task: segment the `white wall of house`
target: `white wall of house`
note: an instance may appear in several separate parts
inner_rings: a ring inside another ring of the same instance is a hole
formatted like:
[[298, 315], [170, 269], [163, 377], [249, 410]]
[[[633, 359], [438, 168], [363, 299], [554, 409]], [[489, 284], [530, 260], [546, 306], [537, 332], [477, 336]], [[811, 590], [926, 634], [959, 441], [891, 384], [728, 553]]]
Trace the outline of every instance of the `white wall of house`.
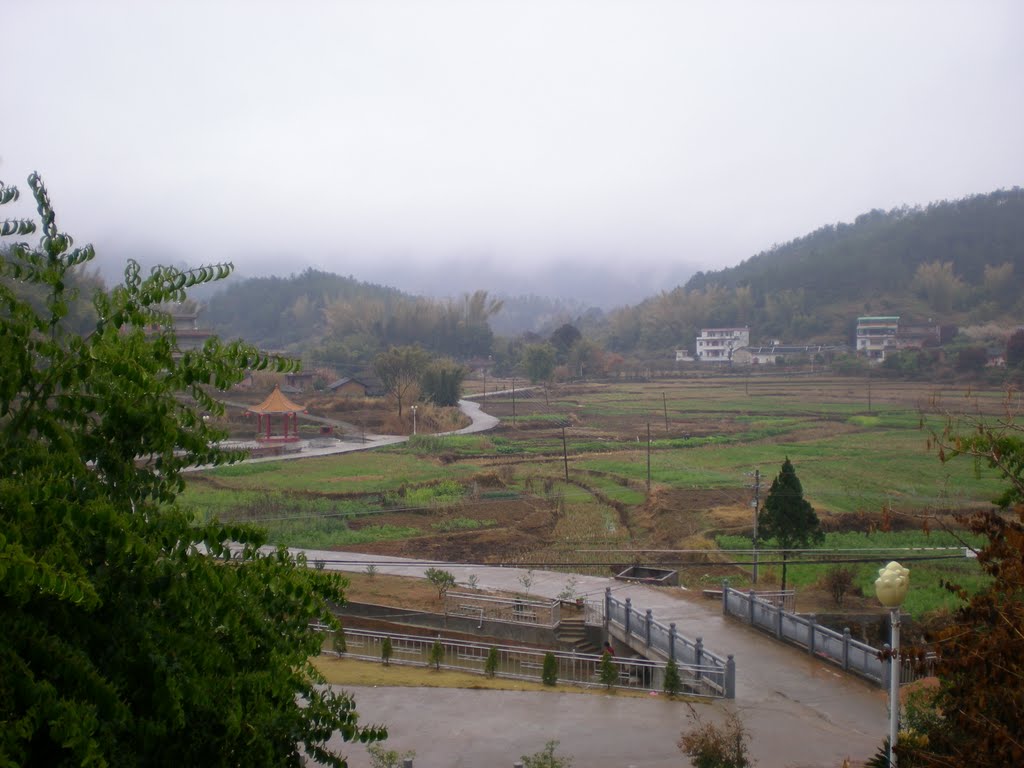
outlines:
[[733, 328], [709, 328], [701, 329], [701, 333], [696, 337], [696, 359], [703, 362], [730, 362], [734, 350], [749, 345], [749, 327], [735, 327]]

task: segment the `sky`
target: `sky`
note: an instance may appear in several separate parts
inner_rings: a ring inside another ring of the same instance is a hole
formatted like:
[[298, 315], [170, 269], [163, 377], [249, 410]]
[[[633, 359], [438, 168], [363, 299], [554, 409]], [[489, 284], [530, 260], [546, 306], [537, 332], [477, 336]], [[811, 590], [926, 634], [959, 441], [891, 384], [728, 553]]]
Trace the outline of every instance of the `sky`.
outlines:
[[1018, 0], [713, 0], [398, 0], [139, 2], [0, 0], [0, 49], [4, 51], [0, 97], [0, 181], [21, 186], [33, 169], [44, 175], [62, 229], [97, 247], [102, 259], [195, 263], [232, 260], [242, 274], [290, 274], [309, 266], [410, 289], [416, 280], [492, 280], [504, 273], [516, 285], [556, 269], [580, 275], [667, 275], [732, 266], [764, 249], [875, 208], [921, 204], [1024, 184], [1024, 4]]

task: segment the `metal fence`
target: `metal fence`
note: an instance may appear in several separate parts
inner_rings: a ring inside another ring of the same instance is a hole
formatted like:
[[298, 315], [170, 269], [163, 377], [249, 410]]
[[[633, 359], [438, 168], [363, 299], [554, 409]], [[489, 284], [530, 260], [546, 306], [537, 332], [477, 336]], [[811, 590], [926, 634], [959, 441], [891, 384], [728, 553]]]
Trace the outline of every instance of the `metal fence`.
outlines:
[[[486, 660], [493, 647], [498, 657], [494, 676], [522, 680], [541, 681], [545, 654], [550, 653], [556, 658], [558, 682], [595, 688], [604, 685], [600, 679], [601, 655], [544, 650], [461, 641], [438, 637], [443, 653], [440, 668], [483, 674]], [[436, 638], [362, 630], [346, 629], [344, 633], [346, 646], [345, 657], [381, 661], [384, 638], [390, 638], [392, 653], [390, 664], [428, 666], [430, 653]], [[658, 691], [663, 689], [666, 662], [643, 659], [614, 658], [619, 680], [612, 686], [616, 688]], [[682, 692], [694, 696], [722, 697], [721, 671], [713, 665], [679, 664]], [[316, 626], [326, 632], [326, 627]]]
[[673, 659], [680, 667], [692, 665], [713, 670], [706, 684], [714, 689], [718, 695], [727, 698], [735, 698], [735, 662], [732, 654], [724, 658], [704, 648], [702, 638], [690, 639], [678, 634], [674, 622], [666, 626], [654, 620], [651, 609], [641, 613], [633, 608], [630, 597], [623, 602], [613, 597], [609, 588], [605, 596], [605, 616], [608, 623], [617, 625], [629, 638], [669, 659]]
[[[835, 664], [847, 671], [885, 687], [889, 684], [889, 662], [882, 659], [883, 654], [879, 649], [851, 638], [849, 629], [839, 632], [816, 623], [814, 615], [802, 616], [791, 613], [754, 593], [734, 590], [726, 582], [723, 586], [723, 613], [745, 620], [749, 625], [773, 635], [778, 639], [804, 648], [812, 655]], [[906, 658], [901, 666], [901, 683], [912, 682], [928, 673]]]
[[470, 593], [448, 592], [445, 596], [444, 606], [446, 615], [464, 616], [484, 621], [494, 621], [548, 627], [556, 627], [560, 621], [561, 602], [557, 600], [544, 601], [513, 598], [502, 598]]

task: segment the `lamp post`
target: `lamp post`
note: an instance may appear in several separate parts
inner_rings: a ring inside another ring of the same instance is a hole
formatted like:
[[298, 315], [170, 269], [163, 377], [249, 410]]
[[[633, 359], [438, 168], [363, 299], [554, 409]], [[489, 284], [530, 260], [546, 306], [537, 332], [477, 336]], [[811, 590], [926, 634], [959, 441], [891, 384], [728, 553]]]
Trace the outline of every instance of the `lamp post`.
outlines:
[[889, 703], [889, 765], [893, 768], [898, 764], [895, 751], [898, 735], [900, 705], [899, 700], [900, 670], [899, 657], [900, 607], [906, 596], [909, 586], [909, 570], [894, 561], [879, 570], [879, 576], [875, 583], [876, 594], [881, 604], [890, 610], [891, 641], [890, 648]]
[[413, 435], [417, 435], [417, 425], [416, 418], [417, 406], [414, 404], [410, 406], [411, 408], [413, 420]]

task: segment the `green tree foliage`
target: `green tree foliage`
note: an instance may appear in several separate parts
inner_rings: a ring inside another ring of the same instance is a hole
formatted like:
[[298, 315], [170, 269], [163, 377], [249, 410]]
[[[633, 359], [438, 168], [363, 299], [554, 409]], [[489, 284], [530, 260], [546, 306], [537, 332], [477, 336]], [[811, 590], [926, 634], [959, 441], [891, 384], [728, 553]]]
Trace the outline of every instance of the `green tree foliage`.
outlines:
[[[46, 189], [35, 173], [29, 179], [43, 227], [40, 246], [14, 243], [0, 261], [0, 369], [0, 722], [0, 765], [110, 765], [303, 764], [307, 756], [327, 765], [346, 764], [326, 743], [339, 730], [344, 740], [374, 741], [387, 735], [382, 729], [359, 727], [352, 699], [327, 687], [309, 659], [320, 652], [321, 637], [309, 629], [311, 621], [338, 627], [327, 602], [342, 603], [344, 581], [337, 575], [310, 568], [284, 550], [263, 553], [264, 533], [246, 526], [197, 525], [174, 505], [188, 466], [224, 463], [240, 457], [217, 448], [221, 436], [201, 416], [223, 411], [207, 390], [232, 386], [248, 368], [287, 367], [246, 345], [210, 339], [201, 349], [180, 352], [157, 306], [185, 299], [185, 290], [226, 276], [229, 264], [184, 271], [156, 267], [147, 277], [130, 261], [123, 285], [94, 296], [95, 321], [87, 335], [74, 334], [62, 321], [69, 315], [69, 272], [95, 257], [91, 246], [73, 249], [71, 237], [58, 231]], [[10, 281], [43, 290], [41, 311], [12, 291]], [[24, 236], [32, 230], [26, 223], [2, 224], [0, 230]]]
[[492, 646], [489, 650], [484, 665], [484, 675], [492, 679], [495, 676], [498, 665], [498, 651], [496, 647]]
[[[411, 298], [397, 290], [313, 269], [308, 269], [288, 277], [261, 277], [235, 281], [209, 299], [203, 317], [222, 337], [243, 339], [266, 348], [282, 349], [327, 334], [332, 330], [330, 309], [345, 306], [357, 311], [371, 307], [387, 307]], [[372, 325], [358, 326], [373, 338], [373, 352], [386, 348], [386, 343], [378, 343]], [[343, 357], [342, 362], [351, 362], [351, 358]], [[368, 362], [370, 358], [365, 356], [360, 362]]]
[[549, 652], [545, 654], [542, 665], [542, 683], [547, 686], [556, 686], [558, 677], [558, 665], [557, 660], [553, 653]]
[[677, 663], [675, 662], [674, 658], [670, 658], [666, 666], [663, 683], [663, 689], [665, 693], [671, 697], [678, 695], [682, 688], [682, 683]]
[[988, 355], [986, 349], [980, 346], [971, 346], [960, 349], [957, 354], [956, 365], [956, 369], [961, 372], [966, 372], [975, 373], [983, 370], [988, 362]]
[[428, 659], [429, 664], [434, 666], [435, 670], [439, 670], [440, 666], [444, 659], [445, 653], [444, 648], [439, 638], [434, 640], [429, 652]]
[[453, 574], [447, 570], [431, 567], [424, 572], [424, 577], [438, 590], [438, 599], [443, 600], [447, 592], [456, 585], [456, 580]]
[[582, 335], [578, 328], [569, 323], [565, 323], [555, 330], [549, 338], [549, 342], [555, 349], [558, 362], [566, 362], [571, 349], [577, 342], [581, 340]]
[[896, 750], [901, 766], [905, 761], [930, 768], [967, 765], [989, 768], [1024, 764], [1024, 626], [1024, 428], [1014, 421], [1012, 403], [1008, 403], [1007, 417], [994, 421], [950, 421], [944, 433], [937, 436], [940, 458], [946, 462], [965, 455], [998, 470], [1009, 485], [997, 502], [1002, 511], [981, 511], [958, 519], [972, 532], [986, 536], [986, 544], [977, 551], [977, 561], [990, 580], [986, 586], [972, 594], [952, 582], [944, 585], [964, 601], [946, 628], [938, 632], [934, 644], [940, 655], [935, 671], [940, 683], [933, 702], [937, 715], [916, 726], [925, 738], [901, 741]]
[[759, 536], [764, 540], [773, 540], [783, 551], [782, 590], [786, 588], [788, 550], [804, 548], [813, 543], [820, 543], [824, 537], [819, 520], [812, 506], [804, 499], [802, 486], [790, 460], [786, 456], [780, 472], [773, 481], [763, 507], [758, 516]]
[[573, 762], [572, 758], [555, 754], [560, 741], [556, 740], [551, 740], [546, 743], [544, 748], [540, 751], [531, 755], [523, 755], [521, 758], [524, 768], [571, 768]]
[[609, 689], [619, 681], [619, 671], [610, 653], [606, 651], [602, 654], [599, 664], [599, 681]]
[[373, 367], [386, 392], [396, 400], [399, 418], [403, 413], [403, 407], [418, 399], [421, 379], [430, 361], [429, 355], [421, 348], [414, 346], [392, 347], [374, 358]]
[[1009, 337], [1006, 344], [1005, 361], [1007, 367], [1021, 367], [1024, 363], [1024, 330], [1018, 330]]
[[421, 377], [420, 388], [422, 397], [438, 406], [447, 407], [453, 407], [457, 405], [462, 393], [462, 386], [468, 372], [466, 368], [449, 359], [444, 360], [436, 360], [428, 364]]
[[912, 289], [925, 299], [930, 307], [937, 312], [946, 313], [951, 312], [954, 306], [965, 294], [966, 287], [963, 281], [956, 275], [951, 261], [943, 262], [934, 261], [922, 264], [917, 268], [911, 285]]
[[691, 730], [682, 734], [678, 746], [690, 759], [694, 768], [749, 768], [755, 764], [749, 754], [749, 736], [735, 711], [727, 713], [724, 724], [720, 726], [713, 723], [704, 723], [691, 706], [690, 718], [695, 725]]
[[[836, 312], [836, 307], [862, 306], [864, 314], [889, 314], [889, 307], [921, 307], [911, 286], [919, 265], [932, 262], [951, 264], [953, 276], [969, 289], [959, 297], [963, 311], [990, 304], [1002, 313], [1020, 312], [1019, 298], [1024, 294], [1024, 255], [1018, 245], [1024, 241], [1024, 189], [1018, 188], [915, 208], [871, 211], [852, 222], [830, 225], [756, 255], [731, 268], [694, 275], [685, 285], [665, 292], [634, 306], [609, 314], [607, 350], [634, 353], [639, 350], [668, 352], [683, 346], [691, 349], [700, 327], [748, 325], [764, 336], [777, 336], [792, 342], [818, 337], [852, 340], [851, 311]], [[955, 280], [950, 299], [959, 291]], [[996, 319], [990, 315], [978, 320]]]
[[546, 344], [534, 344], [526, 346], [522, 353], [522, 366], [530, 380], [534, 384], [550, 381], [554, 372], [556, 361], [556, 354], [553, 345]]
[[381, 646], [381, 658], [384, 666], [389, 666], [390, 660], [393, 654], [393, 647], [390, 637], [386, 636], [383, 640]]

